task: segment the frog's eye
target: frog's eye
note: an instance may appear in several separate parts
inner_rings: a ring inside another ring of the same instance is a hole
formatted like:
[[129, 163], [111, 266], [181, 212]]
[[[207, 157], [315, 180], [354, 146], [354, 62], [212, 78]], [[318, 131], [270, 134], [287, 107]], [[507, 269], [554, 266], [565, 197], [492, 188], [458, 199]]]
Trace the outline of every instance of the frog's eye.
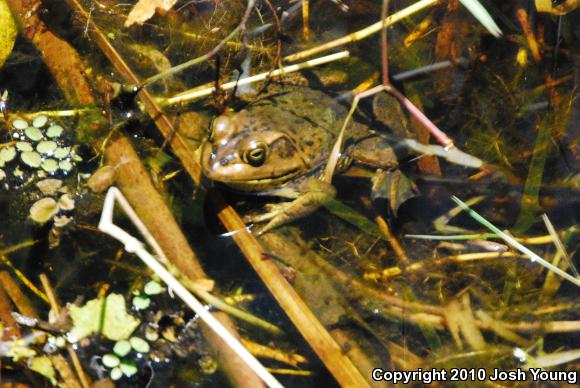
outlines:
[[246, 163], [252, 166], [257, 167], [263, 165], [267, 157], [269, 152], [269, 148], [267, 144], [263, 142], [259, 141], [252, 141], [246, 148], [242, 153], [242, 160]]

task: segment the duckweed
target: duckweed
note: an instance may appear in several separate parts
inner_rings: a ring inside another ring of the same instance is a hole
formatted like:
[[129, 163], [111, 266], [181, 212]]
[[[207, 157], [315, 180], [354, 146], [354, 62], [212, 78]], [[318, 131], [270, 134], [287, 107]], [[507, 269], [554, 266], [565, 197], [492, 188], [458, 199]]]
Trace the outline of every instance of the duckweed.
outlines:
[[36, 152], [32, 151], [26, 151], [21, 153], [21, 159], [23, 163], [30, 167], [34, 168], [38, 168], [41, 164], [42, 160], [40, 154]]
[[144, 287], [144, 293], [148, 295], [157, 295], [163, 292], [163, 288], [158, 282], [154, 281], [149, 281]]
[[52, 198], [43, 198], [34, 203], [30, 209], [30, 218], [34, 221], [38, 223], [43, 224], [50, 220], [58, 211], [58, 207], [56, 201]]
[[102, 359], [103, 365], [109, 368], [114, 368], [120, 365], [120, 360], [116, 355], [112, 354], [107, 354], [102, 357]]
[[23, 177], [24, 173], [19, 167], [16, 167], [13, 171], [13, 175], [18, 178], [19, 178]]
[[127, 355], [131, 350], [131, 345], [129, 341], [125, 340], [120, 340], [115, 344], [113, 348], [113, 352], [120, 357], [123, 357]]
[[68, 217], [64, 215], [59, 215], [61, 216], [55, 216], [53, 220], [54, 222], [54, 226], [57, 227], [63, 227], [68, 224], [72, 221], [72, 217]]
[[115, 381], [120, 379], [123, 375], [123, 373], [120, 368], [116, 367], [111, 370], [110, 375], [111, 380]]
[[48, 120], [47, 116], [41, 115], [40, 115], [33, 120], [33, 126], [37, 128], [41, 128], [42, 127], [46, 124]]
[[71, 171], [73, 167], [72, 163], [68, 160], [61, 160], [59, 163], [59, 168], [64, 171], [67, 172]]
[[54, 157], [58, 159], [62, 159], [66, 157], [70, 154], [70, 148], [68, 147], [59, 147], [54, 150]]
[[33, 127], [27, 127], [24, 132], [25, 132], [25, 135], [30, 139], [34, 141], [38, 141], [42, 139], [43, 137], [42, 133], [39, 128]]
[[45, 154], [52, 155], [53, 153], [57, 148], [57, 143], [53, 141], [42, 141], [37, 144], [36, 149], [36, 150], [42, 154]]
[[73, 210], [75, 205], [74, 201], [70, 196], [69, 194], [65, 194], [60, 197], [60, 198], [58, 202], [58, 205], [60, 209], [67, 211]]
[[143, 339], [139, 337], [131, 337], [129, 341], [131, 346], [136, 352], [141, 353], [145, 353], [149, 352], [150, 348], [148, 342]]
[[52, 196], [56, 195], [56, 194], [61, 187], [62, 187], [63, 183], [61, 180], [49, 178], [37, 182], [36, 185], [37, 187], [43, 194]]
[[133, 307], [134, 307], [138, 310], [143, 310], [149, 307], [151, 301], [148, 297], [144, 296], [135, 296], [132, 301]]
[[120, 365], [119, 367], [124, 375], [127, 377], [131, 377], [135, 375], [138, 371], [138, 369], [135, 362], [128, 360], [123, 360]]
[[41, 165], [43, 170], [44, 170], [49, 173], [53, 173], [57, 171], [58, 169], [58, 164], [56, 160], [48, 158], [43, 161]]
[[52, 138], [60, 137], [64, 130], [61, 126], [57, 125], [52, 125], [47, 129], [46, 134], [47, 137]]
[[5, 147], [1, 149], [0, 150], [0, 159], [6, 162], [13, 160], [16, 155], [16, 151], [15, 147], [9, 146], [11, 147]]
[[27, 151], [33, 151], [33, 148], [31, 144], [27, 142], [21, 141], [16, 144], [16, 146], [17, 150], [22, 152]]
[[12, 124], [15, 129], [19, 129], [22, 130], [28, 127], [30, 125], [25, 120], [19, 119], [17, 119], [13, 121]]

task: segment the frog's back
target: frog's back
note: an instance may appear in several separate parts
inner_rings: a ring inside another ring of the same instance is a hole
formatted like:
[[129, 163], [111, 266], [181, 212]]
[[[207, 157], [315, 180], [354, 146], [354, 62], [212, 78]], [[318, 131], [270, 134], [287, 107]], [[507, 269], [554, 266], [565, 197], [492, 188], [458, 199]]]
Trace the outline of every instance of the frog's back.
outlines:
[[308, 160], [309, 167], [313, 168], [327, 158], [333, 145], [347, 110], [335, 101], [332, 97], [320, 91], [304, 87], [287, 87], [255, 102], [250, 107], [246, 108], [250, 114], [258, 120], [263, 120], [265, 125], [271, 129], [283, 132], [295, 141], [300, 153]]

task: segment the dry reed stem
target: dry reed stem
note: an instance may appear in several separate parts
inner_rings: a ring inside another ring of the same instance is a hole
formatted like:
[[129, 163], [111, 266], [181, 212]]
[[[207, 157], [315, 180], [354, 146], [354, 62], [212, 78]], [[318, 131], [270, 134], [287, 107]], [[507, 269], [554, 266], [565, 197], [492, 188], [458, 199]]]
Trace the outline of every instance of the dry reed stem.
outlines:
[[386, 268], [379, 273], [368, 273], [364, 275], [365, 279], [371, 280], [380, 278], [384, 280], [404, 274], [411, 273], [423, 270], [429, 266], [439, 266], [451, 262], [466, 262], [480, 260], [486, 260], [504, 258], [520, 258], [527, 259], [527, 256], [514, 252], [478, 252], [472, 253], [446, 256], [438, 259], [424, 261], [413, 263], [403, 268], [397, 266], [397, 267]]
[[3, 331], [1, 340], [7, 341], [16, 338], [20, 338], [20, 331], [12, 315], [13, 307], [6, 292], [5, 292], [3, 287], [0, 287], [0, 321], [2, 321], [5, 326]]
[[73, 371], [66, 360], [61, 354], [56, 354], [49, 357], [53, 365], [58, 372], [64, 384], [60, 384], [69, 388], [84, 388], [77, 379]]
[[[313, 59], [299, 64], [290, 65], [283, 68], [261, 73], [238, 80], [225, 83], [220, 85], [220, 90], [232, 90], [238, 87], [265, 80], [274, 77], [299, 71], [308, 68], [317, 66], [334, 61], [346, 58], [350, 55], [348, 51], [341, 51], [341, 52], [318, 58]], [[163, 98], [158, 100], [161, 105], [166, 106], [189, 102], [208, 96], [216, 92], [215, 86], [203, 85], [180, 93], [168, 98]]]
[[12, 270], [17, 278], [31, 291], [37, 295], [40, 298], [46, 302], [48, 302], [46, 295], [31, 282], [24, 274], [24, 273], [14, 266], [10, 260], [4, 255], [0, 255], [0, 262], [1, 262]]
[[400, 265], [404, 267], [409, 263], [408, 257], [403, 247], [396, 238], [391, 231], [387, 223], [382, 216], [375, 216], [375, 222], [381, 231], [385, 236], [389, 242], [398, 260]]
[[287, 364], [296, 368], [299, 368], [299, 364], [307, 363], [305, 362], [309, 361], [303, 356], [299, 354], [295, 353], [287, 352], [280, 349], [275, 348], [252, 341], [247, 339], [241, 338], [240, 340], [247, 349], [255, 356], [259, 358], [265, 358], [275, 360]]
[[534, 33], [528, 21], [528, 13], [523, 7], [519, 7], [516, 12], [516, 16], [522, 27], [522, 29], [527, 40], [529, 48], [533, 58], [536, 63], [541, 63], [541, 55], [539, 45]]
[[349, 44], [363, 39], [373, 34], [378, 32], [384, 27], [388, 27], [425, 8], [434, 5], [440, 1], [438, 0], [421, 0], [408, 7], [389, 16], [385, 21], [381, 20], [365, 28], [335, 40], [326, 43], [285, 57], [284, 61], [296, 61], [342, 45]]
[[[90, 379], [86, 374], [83, 369], [79, 358], [75, 350], [72, 345], [67, 343], [66, 347], [73, 364], [75, 370], [80, 382], [83, 388], [88, 388], [92, 386], [92, 383]], [[50, 306], [54, 313], [58, 316], [61, 310], [60, 305], [58, 304], [56, 296], [52, 287], [46, 274], [41, 274], [40, 279], [45, 292], [49, 300]], [[70, 367], [67, 367], [67, 374], [69, 370], [71, 374]], [[63, 357], [63, 360], [66, 364], [66, 361]]]
[[305, 41], [309, 41], [310, 39], [309, 17], [309, 0], [302, 0], [302, 6], [303, 28], [303, 37]]
[[0, 271], [0, 283], [20, 313], [26, 316], [33, 317], [37, 317], [36, 311], [29, 299], [22, 291], [16, 282], [15, 282], [7, 271]]

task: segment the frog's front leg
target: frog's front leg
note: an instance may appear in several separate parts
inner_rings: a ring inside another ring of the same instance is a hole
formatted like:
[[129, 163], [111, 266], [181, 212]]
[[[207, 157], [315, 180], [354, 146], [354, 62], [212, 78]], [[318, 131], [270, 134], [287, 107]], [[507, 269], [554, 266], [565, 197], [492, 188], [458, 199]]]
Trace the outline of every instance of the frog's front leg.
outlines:
[[295, 220], [309, 215], [322, 205], [329, 199], [334, 198], [336, 194], [336, 190], [332, 185], [314, 178], [309, 178], [301, 188], [301, 190], [291, 202], [272, 205], [267, 213], [248, 218], [252, 222], [263, 222], [270, 221], [260, 230], [259, 235], [267, 232], [277, 227], [291, 222]]

